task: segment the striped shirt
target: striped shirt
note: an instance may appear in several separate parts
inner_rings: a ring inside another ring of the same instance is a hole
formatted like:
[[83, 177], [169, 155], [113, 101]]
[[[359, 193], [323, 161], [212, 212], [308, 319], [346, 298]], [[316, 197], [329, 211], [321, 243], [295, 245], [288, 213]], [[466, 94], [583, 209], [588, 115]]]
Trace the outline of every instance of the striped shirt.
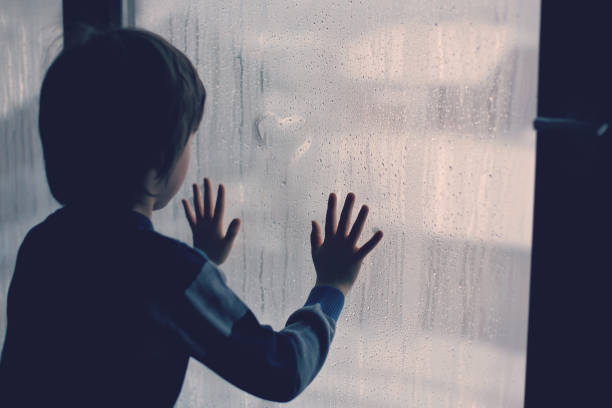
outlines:
[[9, 291], [7, 308], [8, 326], [0, 364], [0, 406], [114, 406], [172, 407], [181, 389], [189, 358], [193, 357], [239, 388], [264, 399], [282, 401], [292, 400], [312, 381], [324, 363], [345, 298], [335, 287], [315, 286], [303, 306], [291, 314], [282, 330], [276, 331], [258, 321], [254, 314], [227, 285], [223, 272], [201, 251], [157, 232], [147, 217], [135, 211], [96, 211], [75, 207], [63, 207], [30, 230], [20, 247]]

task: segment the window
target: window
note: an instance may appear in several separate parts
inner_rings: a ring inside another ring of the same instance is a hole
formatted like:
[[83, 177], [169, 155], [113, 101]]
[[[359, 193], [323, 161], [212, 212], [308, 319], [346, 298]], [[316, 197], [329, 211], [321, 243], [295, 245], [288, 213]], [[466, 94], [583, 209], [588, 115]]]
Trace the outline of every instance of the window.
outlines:
[[[522, 406], [524, 379], [534, 176], [535, 134], [530, 127], [536, 111], [539, 3], [525, 0], [477, 1], [324, 1], [148, 1], [136, 1], [135, 25], [160, 33], [192, 58], [208, 90], [208, 101], [188, 179], [196, 182], [207, 176], [228, 186], [228, 217], [240, 216], [244, 223], [237, 245], [224, 267], [231, 286], [264, 321], [280, 329], [289, 313], [302, 304], [314, 280], [308, 240], [311, 219], [323, 220], [327, 193], [355, 191], [358, 201], [371, 206], [368, 228], [385, 230], [385, 238], [364, 267], [362, 275], [348, 298], [327, 363], [310, 387], [290, 407], [393, 407]], [[195, 362], [189, 371], [178, 406], [190, 407], [215, 401], [227, 406], [274, 406], [236, 390]], [[158, 230], [189, 241], [189, 232], [177, 200], [171, 208], [154, 216]], [[189, 182], [178, 196], [190, 197]]]
[[[289, 1], [136, 0], [135, 24], [163, 35], [192, 58], [207, 88], [208, 100], [186, 185], [167, 209], [153, 216], [157, 231], [191, 242], [178, 198], [190, 197], [190, 183], [208, 176], [227, 185], [227, 219], [238, 215], [244, 220], [235, 249], [223, 267], [230, 285], [265, 323], [281, 328], [289, 314], [303, 303], [315, 277], [309, 250], [310, 219], [323, 220], [328, 192], [357, 193], [357, 203], [371, 206], [366, 232], [382, 228], [386, 236], [363, 267], [362, 275], [348, 297], [326, 365], [310, 387], [289, 407], [520, 407], [523, 401], [534, 178], [535, 134], [530, 127], [536, 111], [539, 2], [520, 0], [425, 1], [421, 0], [338, 1]], [[3, 46], [0, 63], [6, 70], [0, 89], [0, 339], [6, 331], [6, 297], [18, 246], [27, 231], [57, 207], [47, 187], [37, 128], [38, 94], [45, 70], [61, 44], [61, 1], [4, 1], [0, 29]], [[195, 361], [190, 367], [177, 407], [209, 405], [261, 407], [277, 406], [238, 391]]]
[[62, 45], [62, 2], [58, 0], [36, 0], [25, 2], [18, 0], [2, 1], [2, 10], [0, 14], [0, 42], [2, 46], [0, 53], [0, 64], [2, 71], [0, 82], [0, 348], [3, 343], [6, 330], [6, 297], [13, 272], [18, 249], [28, 230], [57, 208], [57, 204], [50, 194], [46, 179], [38, 129], [38, 98], [44, 73]]

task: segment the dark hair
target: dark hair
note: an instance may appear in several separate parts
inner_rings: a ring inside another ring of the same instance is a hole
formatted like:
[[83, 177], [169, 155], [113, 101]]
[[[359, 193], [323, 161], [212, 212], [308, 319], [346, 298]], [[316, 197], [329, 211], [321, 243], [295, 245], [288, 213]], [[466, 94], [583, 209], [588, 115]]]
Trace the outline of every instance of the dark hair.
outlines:
[[65, 205], [84, 200], [99, 202], [107, 195], [113, 196], [108, 201], [124, 206], [133, 204], [139, 194], [146, 193], [141, 185], [148, 170], [157, 169], [159, 179], [165, 178], [174, 166], [191, 134], [196, 131], [202, 119], [206, 93], [195, 68], [184, 54], [158, 35], [141, 29], [115, 29], [103, 32], [88, 28], [83, 34], [82, 40], [65, 48], [53, 62], [46, 74], [40, 96], [39, 126], [47, 177], [51, 192], [57, 201]]

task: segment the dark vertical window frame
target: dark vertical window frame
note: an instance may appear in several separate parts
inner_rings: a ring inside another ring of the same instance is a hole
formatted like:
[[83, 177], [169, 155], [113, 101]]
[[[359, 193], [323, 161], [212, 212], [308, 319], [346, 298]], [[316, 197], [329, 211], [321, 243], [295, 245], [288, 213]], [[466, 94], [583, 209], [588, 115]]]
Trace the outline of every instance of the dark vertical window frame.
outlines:
[[122, 0], [122, 26], [127, 27], [135, 27], [135, 0]]
[[610, 320], [612, 309], [611, 279], [612, 229], [612, 132], [609, 128], [612, 109], [612, 68], [609, 56], [610, 27], [606, 20], [608, 15], [606, 2], [579, 3], [555, 0], [542, 0], [539, 72], [536, 159], [536, 177], [525, 397], [525, 407], [553, 407], [606, 406], [609, 399], [608, 383], [612, 340]]
[[62, 5], [62, 10], [64, 34], [64, 43], [65, 45], [77, 40], [80, 34], [80, 27], [87, 25], [103, 29], [124, 26], [134, 26], [134, 0], [98, 0], [94, 1], [72, 0], [63, 0]]

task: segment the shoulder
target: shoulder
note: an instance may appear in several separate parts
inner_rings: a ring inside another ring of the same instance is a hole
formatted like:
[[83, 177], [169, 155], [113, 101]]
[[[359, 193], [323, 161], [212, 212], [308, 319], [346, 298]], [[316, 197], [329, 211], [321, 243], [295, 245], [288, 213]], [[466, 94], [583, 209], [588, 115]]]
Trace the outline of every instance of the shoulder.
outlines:
[[167, 236], [155, 231], [139, 231], [145, 244], [143, 248], [146, 252], [141, 256], [148, 259], [152, 269], [161, 271], [163, 275], [171, 274], [178, 284], [183, 288], [189, 286], [197, 277], [205, 267], [210, 268], [213, 264], [204, 252], [172, 237]]
[[201, 268], [204, 263], [210, 262], [208, 257], [204, 252], [189, 245], [177, 239], [167, 236], [155, 231], [143, 231], [146, 238], [154, 248], [159, 248], [165, 256], [169, 256], [173, 260], [188, 265], [198, 266]]
[[18, 257], [23, 255], [31, 249], [35, 248], [37, 246], [44, 246], [44, 242], [41, 242], [44, 238], [45, 233], [49, 230], [50, 225], [56, 217], [55, 215], [59, 210], [48, 216], [42, 221], [30, 228], [27, 232], [19, 248]]

